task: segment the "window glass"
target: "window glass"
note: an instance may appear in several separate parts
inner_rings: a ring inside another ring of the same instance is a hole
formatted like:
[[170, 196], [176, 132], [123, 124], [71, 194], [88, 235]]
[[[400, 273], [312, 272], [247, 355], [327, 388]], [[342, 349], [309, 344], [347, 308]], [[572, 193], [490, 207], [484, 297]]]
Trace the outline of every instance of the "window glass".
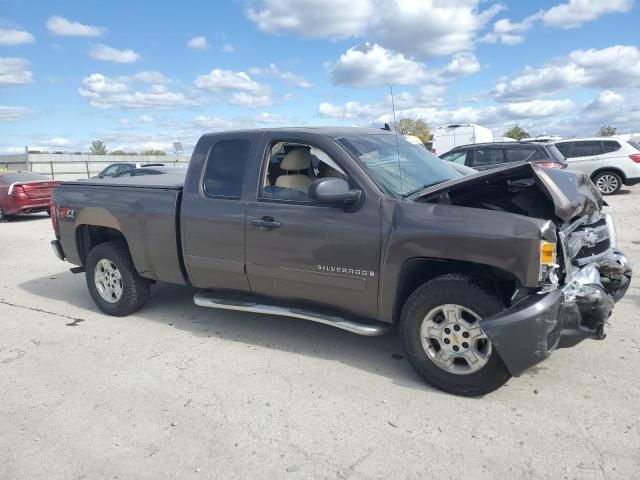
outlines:
[[104, 176], [111, 176], [115, 175], [118, 171], [119, 166], [117, 165], [111, 165], [104, 170], [103, 175]]
[[532, 148], [530, 149], [519, 149], [510, 149], [506, 150], [507, 162], [526, 162], [534, 160], [536, 156], [537, 150]]
[[598, 155], [603, 153], [602, 144], [600, 141], [576, 141], [571, 151], [569, 158], [586, 157]]
[[464, 150], [465, 151], [459, 151], [447, 153], [442, 156], [442, 160], [448, 161], [459, 164], [464, 165], [466, 161], [468, 151]]
[[566, 142], [562, 143], [559, 143], [555, 144], [555, 146], [565, 158], [569, 158], [569, 156], [573, 142]]
[[329, 177], [340, 178], [348, 181], [346, 173], [326, 152], [313, 146], [291, 142], [277, 142], [271, 149], [270, 157], [262, 177], [262, 189], [259, 197], [264, 200], [275, 200], [297, 202], [309, 202], [308, 193], [311, 183], [318, 179]]
[[621, 147], [619, 143], [615, 141], [604, 141], [602, 142], [604, 151], [606, 153], [614, 152], [620, 149]]
[[204, 185], [207, 195], [234, 198], [240, 198], [242, 191], [242, 187], [250, 150], [250, 143], [248, 140], [239, 139], [218, 142], [211, 150], [208, 159], [205, 172]]
[[504, 163], [503, 151], [499, 149], [493, 148], [481, 148], [475, 150], [473, 165], [474, 167], [495, 165], [499, 164]]

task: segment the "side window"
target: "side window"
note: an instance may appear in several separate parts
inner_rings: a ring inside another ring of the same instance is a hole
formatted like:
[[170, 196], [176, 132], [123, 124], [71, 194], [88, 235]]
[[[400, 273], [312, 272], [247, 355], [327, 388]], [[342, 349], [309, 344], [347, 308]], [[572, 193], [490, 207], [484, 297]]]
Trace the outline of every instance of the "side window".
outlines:
[[259, 197], [263, 200], [273, 200], [299, 202], [309, 202], [308, 193], [311, 183], [317, 179], [329, 177], [339, 178], [349, 181], [345, 171], [325, 152], [313, 146], [292, 142], [283, 142], [277, 142], [272, 146], [266, 168], [262, 174], [262, 186]]
[[571, 149], [572, 149], [573, 142], [566, 142], [562, 143], [559, 143], [555, 144], [556, 147], [561, 153], [565, 158], [570, 158]]
[[465, 151], [458, 151], [446, 154], [441, 157], [441, 159], [447, 161], [463, 165], [465, 165], [466, 160], [468, 151], [464, 150]]
[[204, 188], [207, 195], [212, 196], [236, 199], [240, 198], [251, 144], [248, 140], [239, 139], [235, 140], [228, 140], [219, 142], [214, 145], [209, 154], [205, 171], [204, 184]]
[[527, 162], [535, 159], [536, 154], [537, 150], [535, 149], [524, 149], [510, 149], [506, 150], [507, 162]]
[[614, 152], [620, 150], [621, 146], [617, 141], [603, 141], [602, 144], [603, 144], [603, 148], [605, 153], [609, 153]]
[[119, 166], [117, 165], [111, 165], [104, 170], [102, 174], [104, 176], [111, 176], [115, 175], [118, 171]]
[[602, 145], [600, 141], [576, 141], [572, 149], [570, 154], [570, 158], [581, 157], [586, 157], [598, 155], [603, 153]]
[[472, 167], [478, 167], [494, 165], [504, 163], [504, 158], [503, 151], [499, 149], [495, 148], [479, 148], [475, 150], [474, 160]]

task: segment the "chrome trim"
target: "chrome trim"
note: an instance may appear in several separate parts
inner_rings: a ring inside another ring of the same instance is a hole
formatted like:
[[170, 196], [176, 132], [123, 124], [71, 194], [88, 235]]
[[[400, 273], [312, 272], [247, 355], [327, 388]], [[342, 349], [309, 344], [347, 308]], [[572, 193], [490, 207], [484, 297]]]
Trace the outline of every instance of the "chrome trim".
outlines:
[[307, 320], [328, 325], [357, 334], [365, 336], [378, 336], [384, 334], [390, 330], [392, 326], [381, 322], [369, 324], [359, 323], [340, 317], [316, 313], [312, 311], [298, 308], [283, 307], [265, 304], [261, 304], [250, 300], [232, 299], [227, 299], [215, 296], [212, 292], [203, 292], [195, 293], [194, 302], [196, 305], [204, 307], [271, 315], [282, 316]]

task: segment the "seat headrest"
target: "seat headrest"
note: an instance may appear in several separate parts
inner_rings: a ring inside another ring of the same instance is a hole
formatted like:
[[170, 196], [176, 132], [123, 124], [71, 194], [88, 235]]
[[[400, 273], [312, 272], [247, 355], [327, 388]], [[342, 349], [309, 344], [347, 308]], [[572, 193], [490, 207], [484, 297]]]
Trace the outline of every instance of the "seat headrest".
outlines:
[[305, 148], [295, 148], [287, 153], [283, 159], [281, 163], [280, 168], [285, 171], [298, 171], [305, 170], [309, 168], [311, 164], [311, 158], [310, 151]]

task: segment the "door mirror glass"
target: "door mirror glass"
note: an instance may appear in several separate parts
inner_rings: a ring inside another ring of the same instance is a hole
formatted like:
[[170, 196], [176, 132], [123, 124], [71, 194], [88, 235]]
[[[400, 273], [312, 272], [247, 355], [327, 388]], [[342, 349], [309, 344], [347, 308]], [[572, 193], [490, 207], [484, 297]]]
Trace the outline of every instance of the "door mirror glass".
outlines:
[[347, 182], [343, 179], [339, 178], [328, 177], [316, 180], [309, 186], [309, 199], [313, 203], [343, 207], [356, 203], [360, 198], [363, 193], [359, 190], [351, 190]]

